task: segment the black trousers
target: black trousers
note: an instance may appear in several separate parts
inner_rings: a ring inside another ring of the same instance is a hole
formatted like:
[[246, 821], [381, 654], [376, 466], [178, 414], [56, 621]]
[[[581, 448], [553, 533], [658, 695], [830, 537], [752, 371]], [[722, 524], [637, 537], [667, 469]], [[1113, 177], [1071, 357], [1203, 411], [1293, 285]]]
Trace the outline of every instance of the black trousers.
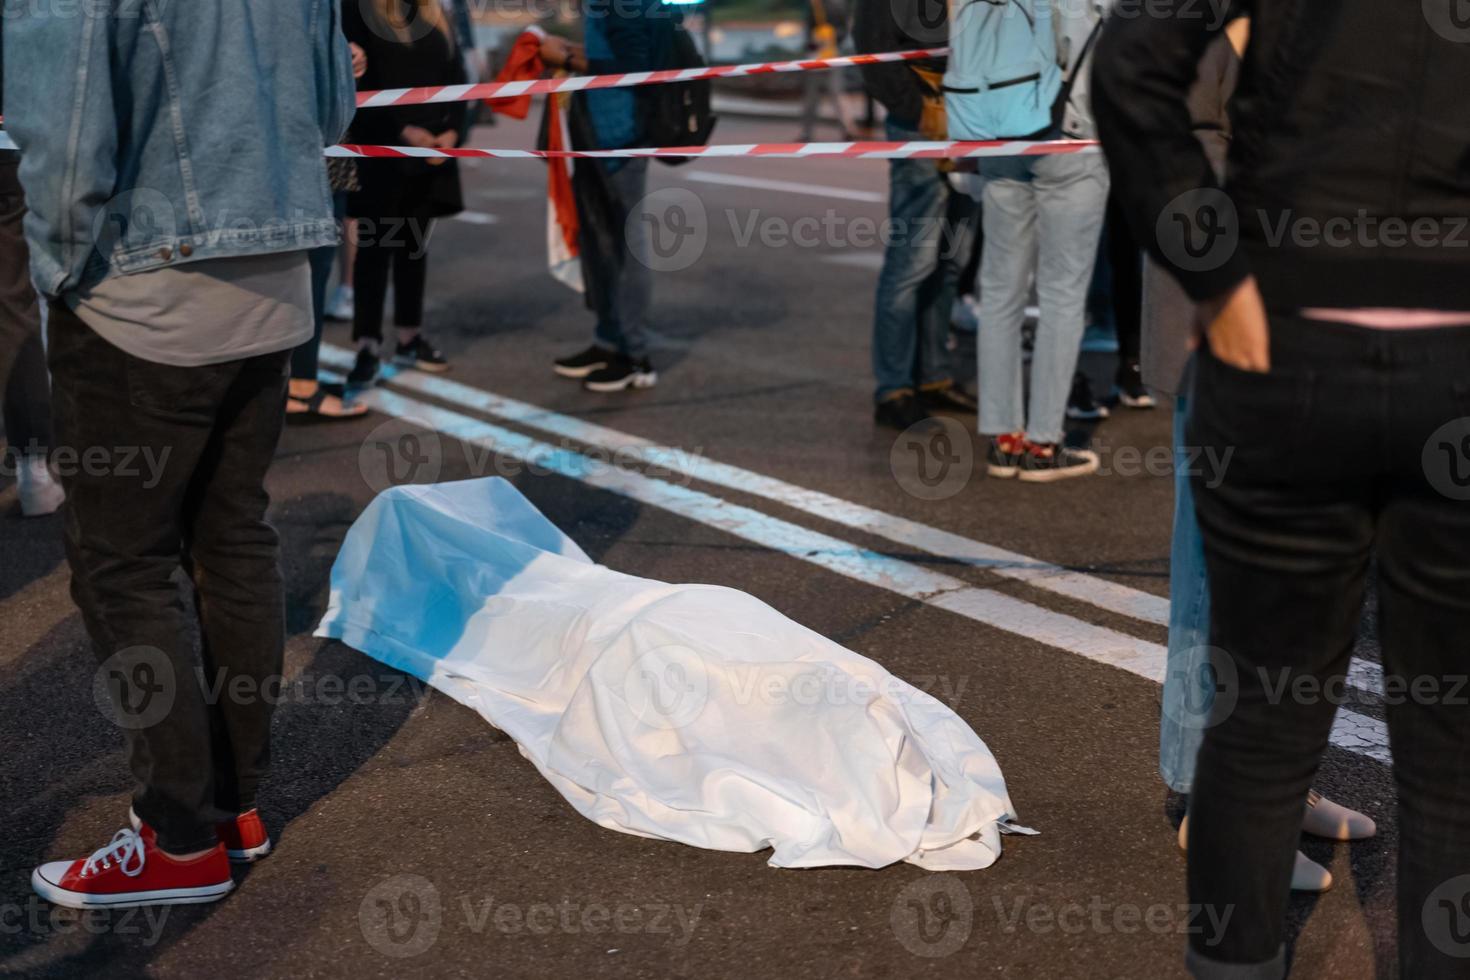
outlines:
[[1370, 572], [1370, 556], [1375, 556], [1387, 722], [1399, 799], [1398, 899], [1402, 977], [1420, 980], [1467, 976], [1470, 961], [1453, 957], [1470, 937], [1470, 844], [1470, 560], [1470, 329], [1377, 330], [1277, 316], [1272, 321], [1270, 373], [1243, 372], [1203, 353], [1187, 442], [1220, 453], [1233, 451], [1217, 487], [1196, 476], [1194, 490], [1211, 588], [1211, 645], [1218, 650], [1223, 719], [1204, 734], [1192, 798], [1188, 880], [1191, 904], [1234, 911], [1222, 935], [1192, 935], [1191, 963], [1199, 977], [1274, 977], [1282, 975], [1285, 911], [1306, 798], [1331, 731]]
[[[137, 359], [102, 340], [61, 303], [52, 303], [50, 362], [55, 384], [56, 456], [67, 496], [63, 519], [73, 592], [102, 666], [97, 675], [111, 695], [99, 701], [125, 733], [136, 788], [133, 808], [157, 832], [160, 846], [177, 854], [214, 845], [216, 820], [250, 809], [268, 760], [271, 710], [278, 697], [284, 645], [284, 611], [277, 535], [265, 518], [269, 499], [263, 484], [283, 425], [289, 350], [205, 367], [172, 367]], [[193, 584], [198, 615], [196, 624], [175, 575], [181, 567]]]
[[30, 280], [29, 255], [22, 226], [26, 208], [23, 191], [17, 176], [17, 161], [0, 161], [0, 389], [3, 393], [3, 421], [10, 455], [26, 452], [45, 454], [51, 439], [51, 407], [38, 301]]

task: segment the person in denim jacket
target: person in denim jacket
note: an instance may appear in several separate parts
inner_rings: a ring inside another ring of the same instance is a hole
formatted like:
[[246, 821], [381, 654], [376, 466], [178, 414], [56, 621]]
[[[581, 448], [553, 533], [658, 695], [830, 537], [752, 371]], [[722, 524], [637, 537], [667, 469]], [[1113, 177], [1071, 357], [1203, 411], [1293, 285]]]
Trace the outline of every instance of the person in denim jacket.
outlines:
[[[322, 148], [340, 140], [355, 110], [351, 60], [335, 0], [253, 2], [30, 6], [5, 21], [6, 127], [21, 151], [20, 175], [30, 208], [25, 224], [37, 285], [49, 302], [57, 458], [73, 461], [60, 472], [66, 493], [65, 534], [75, 596], [110, 694], [99, 703], [126, 735], [136, 788], [127, 826], [89, 858], [43, 864], [31, 876], [36, 893], [55, 903], [78, 908], [214, 901], [233, 888], [229, 861], [259, 858], [271, 848], [254, 799], [268, 762], [272, 683], [283, 671], [284, 617], [278, 538], [265, 518], [269, 500], [263, 482], [283, 424], [289, 352], [313, 333], [308, 250], [338, 240]], [[196, 624], [174, 579], [181, 565], [195, 587]]]

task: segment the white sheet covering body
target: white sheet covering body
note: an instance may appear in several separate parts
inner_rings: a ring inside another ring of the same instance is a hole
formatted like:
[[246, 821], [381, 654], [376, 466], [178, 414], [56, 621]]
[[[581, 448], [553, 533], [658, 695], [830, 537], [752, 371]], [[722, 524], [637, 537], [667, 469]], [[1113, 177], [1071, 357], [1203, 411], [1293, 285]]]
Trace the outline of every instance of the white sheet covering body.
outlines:
[[999, 766], [980, 738], [950, 709], [867, 659], [793, 622], [751, 595], [720, 586], [668, 584], [625, 575], [594, 563], [508, 482], [495, 478], [391, 489], [379, 495], [351, 527], [332, 571], [330, 606], [318, 631], [422, 679], [472, 709], [513, 738], [546, 779], [584, 816], [610, 829], [713, 849], [752, 852], [770, 846], [775, 867], [884, 866], [903, 860], [934, 870], [979, 869], [1000, 857], [1000, 828], [1014, 816]]

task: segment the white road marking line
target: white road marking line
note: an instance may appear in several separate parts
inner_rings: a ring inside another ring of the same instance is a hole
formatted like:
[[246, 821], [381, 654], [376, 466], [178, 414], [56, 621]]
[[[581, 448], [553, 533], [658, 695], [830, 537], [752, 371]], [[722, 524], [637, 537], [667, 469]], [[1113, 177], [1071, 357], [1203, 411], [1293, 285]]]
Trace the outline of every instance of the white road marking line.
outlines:
[[[395, 384], [502, 420], [514, 422], [563, 438], [618, 451], [631, 460], [649, 463], [704, 482], [754, 495], [841, 525], [875, 535], [947, 560], [983, 568], [996, 574], [1149, 623], [1168, 625], [1168, 599], [974, 540], [812, 490], [545, 409], [441, 378], [405, 371], [392, 379]], [[320, 356], [327, 365], [345, 370], [352, 366], [353, 355], [341, 348], [323, 343]]]
[[[424, 426], [454, 438], [664, 510], [841, 575], [962, 616], [969, 619], [1160, 683], [1165, 675], [1165, 647], [1058, 613], [882, 554], [693, 489], [662, 481], [486, 422], [379, 388], [362, 394], [360, 400], [383, 413]], [[1341, 708], [1331, 740], [1346, 749], [1382, 761], [1388, 761], [1386, 728], [1374, 719]]]
[[886, 193], [835, 187], [824, 185], [764, 178], [702, 170], [685, 170], [673, 175], [690, 181], [752, 189], [795, 193], [865, 203], [887, 203]]
[[468, 223], [478, 225], [488, 225], [497, 223], [498, 219], [495, 215], [490, 213], [472, 210], [464, 210], [453, 216], [457, 220]]

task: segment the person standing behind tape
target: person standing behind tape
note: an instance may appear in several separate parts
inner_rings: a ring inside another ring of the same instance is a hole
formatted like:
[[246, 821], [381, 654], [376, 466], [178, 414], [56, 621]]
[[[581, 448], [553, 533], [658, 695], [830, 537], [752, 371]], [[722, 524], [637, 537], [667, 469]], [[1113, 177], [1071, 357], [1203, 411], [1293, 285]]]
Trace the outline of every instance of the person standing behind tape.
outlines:
[[[652, 245], [645, 199], [649, 160], [645, 159], [575, 160], [573, 181], [579, 220], [579, 248], [588, 304], [597, 316], [593, 344], [581, 352], [554, 360], [553, 369], [560, 377], [579, 380], [588, 391], [606, 392], [652, 388], [659, 380], [648, 353], [647, 316], [652, 297]], [[588, 0], [583, 7], [584, 45], [580, 49], [548, 34], [540, 52], [545, 65], [598, 75], [656, 70], [667, 66], [672, 56], [674, 31], [683, 21], [678, 9], [657, 0]], [[573, 102], [570, 123], [575, 144], [581, 131], [593, 145], [573, 148], [616, 149], [643, 145], [647, 131], [640, 92], [633, 88], [612, 88], [580, 94]]]
[[[347, 378], [348, 386], [363, 387], [376, 383], [384, 360], [430, 373], [446, 373], [450, 363], [423, 331], [429, 245], [435, 221], [464, 210], [458, 160], [443, 158], [361, 161], [358, 170], [359, 189], [349, 195], [347, 212], [357, 223], [353, 338], [358, 348], [355, 363]], [[343, 22], [347, 37], [366, 52], [367, 67], [357, 84], [364, 90], [463, 84], [465, 70], [448, 16], [439, 0], [343, 0]], [[368, 145], [405, 145], [436, 150], [457, 147], [466, 116], [464, 103], [432, 103], [365, 109], [353, 123], [353, 140]], [[383, 323], [390, 275], [393, 286], [394, 345], [391, 354], [385, 349]]]
[[[950, 186], [948, 161], [897, 159], [890, 161], [890, 231], [877, 288], [872, 346], [877, 424], [902, 430], [927, 418], [930, 410], [976, 411], [977, 401], [956, 384], [948, 344], [951, 315], [961, 272], [970, 255], [979, 226], [974, 200]], [[945, 106], [940, 89], [944, 58], [868, 66], [861, 68], [866, 89], [887, 109], [887, 140], [946, 140]], [[924, 17], [937, 9], [926, 0], [859, 0], [854, 12], [853, 34], [857, 52], [866, 53], [944, 46], [948, 32], [942, 14], [931, 21]]]
[[[1099, 464], [1096, 454], [1063, 444], [1065, 413], [1084, 326], [1087, 294], [1097, 254], [1109, 185], [1108, 167], [1099, 153], [981, 158], [984, 249], [980, 269], [981, 320], [977, 345], [980, 395], [979, 431], [990, 439], [987, 468], [991, 476], [1043, 483], [1095, 473]], [[951, 6], [951, 54], [944, 84], [952, 139], [1090, 139], [1094, 134], [1088, 89], [1092, 45], [1112, 0], [958, 0]], [[1031, 367], [1029, 402], [1024, 395], [1021, 334], [1033, 278], [1038, 299], [1039, 317]]]
[[[824, 94], [830, 102], [841, 142], [852, 139], [853, 121], [845, 99], [846, 75], [843, 69], [803, 72], [803, 103], [801, 127], [797, 142], [812, 142]], [[809, 0], [806, 22], [806, 54], [812, 59], [829, 59], [838, 57], [848, 30], [847, 8], [843, 0]]]
[[[229, 861], [260, 857], [271, 847], [254, 800], [269, 759], [271, 700], [258, 694], [283, 671], [284, 613], [278, 537], [266, 519], [269, 497], [263, 483], [283, 425], [290, 351], [313, 334], [308, 250], [337, 241], [322, 149], [342, 138], [354, 109], [351, 61], [334, 0], [272, 3], [85, 4], [64, 12], [34, 5], [5, 19], [6, 128], [19, 145], [34, 277], [49, 303], [57, 446], [82, 462], [64, 473], [66, 542], [72, 587], [110, 695], [98, 703], [125, 732], [136, 787], [128, 824], [89, 858], [41, 864], [30, 881], [42, 899], [77, 908], [215, 901], [233, 888]], [[194, 586], [197, 623], [187, 611], [174, 575], [183, 566]], [[254, 690], [256, 697], [207, 697], [209, 691]]]
[[22, 515], [29, 517], [53, 514], [62, 504], [63, 492], [48, 465], [48, 449], [51, 443], [51, 402], [43, 339], [42, 313], [32, 284], [23, 226], [26, 204], [18, 175], [19, 157], [14, 150], [0, 150], [0, 392], [7, 445], [0, 471], [14, 468]]

